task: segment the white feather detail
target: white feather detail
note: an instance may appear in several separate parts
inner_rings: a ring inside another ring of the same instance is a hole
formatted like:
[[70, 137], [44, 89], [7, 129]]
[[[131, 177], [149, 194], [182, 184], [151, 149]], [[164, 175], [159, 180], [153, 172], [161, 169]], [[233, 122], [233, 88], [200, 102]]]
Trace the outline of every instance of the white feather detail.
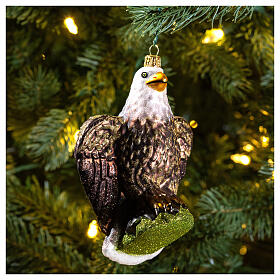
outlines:
[[106, 236], [104, 242], [103, 241], [102, 251], [103, 255], [113, 261], [126, 265], [136, 265], [141, 263], [147, 260], [149, 260], [157, 256], [164, 248], [162, 248], [155, 252], [151, 254], [141, 255], [130, 255], [125, 253], [118, 250], [116, 250], [116, 245], [119, 237], [119, 233], [116, 229], [112, 228], [109, 236]]
[[[158, 72], [163, 72], [163, 68], [153, 67], [142, 67], [135, 73], [131, 87], [129, 95], [123, 108], [119, 115], [119, 116], [123, 117], [125, 121], [129, 121], [137, 119], [141, 119], [140, 120], [149, 118], [156, 121], [157, 120], [161, 121], [165, 120], [169, 120], [173, 115], [172, 111], [168, 102], [167, 93], [167, 89], [161, 92], [155, 90], [147, 86], [146, 81], [153, 75]], [[146, 78], [141, 77], [143, 72], [145, 72], [148, 74]]]

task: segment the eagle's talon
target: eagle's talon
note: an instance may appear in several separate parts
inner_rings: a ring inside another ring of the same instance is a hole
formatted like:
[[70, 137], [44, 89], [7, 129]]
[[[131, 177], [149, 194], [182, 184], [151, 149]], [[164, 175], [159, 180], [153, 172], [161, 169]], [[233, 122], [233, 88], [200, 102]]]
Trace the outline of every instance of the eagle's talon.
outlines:
[[179, 209], [175, 208], [174, 209], [171, 205], [171, 211], [169, 211], [173, 214], [177, 214], [179, 211]]
[[128, 234], [131, 234], [136, 235], [136, 226], [140, 223], [141, 219], [141, 217], [136, 217], [138, 218], [134, 218], [127, 223], [126, 230], [125, 232]]
[[175, 195], [169, 196], [171, 195], [164, 195], [160, 193], [159, 194], [153, 195], [151, 194], [146, 196], [146, 200], [149, 211], [153, 210], [152, 211], [152, 213], [156, 216], [152, 218], [154, 218], [160, 214], [158, 213], [166, 213], [175, 214], [179, 212], [181, 206], [183, 206], [183, 202], [181, 202]]
[[154, 211], [157, 217], [160, 211], [158, 210], [161, 208], [159, 208], [157, 203], [155, 203], [154, 206]]
[[166, 209], [167, 212], [170, 212], [172, 210], [172, 206], [171, 203], [168, 203]]

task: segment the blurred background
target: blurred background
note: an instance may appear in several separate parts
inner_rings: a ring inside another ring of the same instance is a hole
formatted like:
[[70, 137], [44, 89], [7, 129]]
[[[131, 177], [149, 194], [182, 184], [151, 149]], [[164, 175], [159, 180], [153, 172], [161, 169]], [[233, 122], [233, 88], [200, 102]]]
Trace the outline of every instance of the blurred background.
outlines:
[[[109, 7], [7, 7], [6, 13], [7, 75], [7, 177], [7, 273], [273, 273], [274, 267], [273, 219], [274, 153], [273, 106], [274, 88], [274, 8], [270, 7]], [[92, 115], [101, 114], [118, 115], [128, 95], [134, 74], [143, 64], [144, 58], [153, 42], [158, 44], [164, 70], [169, 79], [168, 96], [175, 115], [182, 116], [192, 125], [194, 136], [192, 153], [188, 163], [186, 175], [179, 188], [179, 196], [189, 207], [195, 218], [194, 228], [186, 235], [164, 249], [162, 253], [154, 259], [132, 267], [114, 263], [104, 257], [100, 251], [105, 236], [99, 231], [96, 218], [80, 182], [72, 152], [80, 126]]]

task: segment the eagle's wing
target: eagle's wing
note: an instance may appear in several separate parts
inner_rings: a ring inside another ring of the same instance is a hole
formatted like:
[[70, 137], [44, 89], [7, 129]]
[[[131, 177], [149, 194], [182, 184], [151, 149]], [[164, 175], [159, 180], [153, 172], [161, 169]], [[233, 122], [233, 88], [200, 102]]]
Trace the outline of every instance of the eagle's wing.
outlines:
[[86, 193], [98, 218], [98, 222], [101, 229], [106, 235], [108, 235], [112, 226], [112, 219], [118, 207], [120, 198], [120, 191], [118, 186], [116, 158], [114, 148], [114, 144], [120, 135], [120, 127], [122, 123], [122, 119], [119, 117], [103, 115], [98, 115], [90, 118], [82, 125], [77, 142], [75, 147], [74, 156], [77, 162], [77, 168]]
[[191, 150], [192, 145], [193, 133], [190, 126], [189, 125], [182, 117], [175, 116], [174, 119], [175, 128], [177, 137], [177, 143], [179, 144], [180, 150], [181, 161], [180, 162], [180, 171], [181, 179], [185, 176], [186, 172], [186, 166], [188, 157], [190, 156]]

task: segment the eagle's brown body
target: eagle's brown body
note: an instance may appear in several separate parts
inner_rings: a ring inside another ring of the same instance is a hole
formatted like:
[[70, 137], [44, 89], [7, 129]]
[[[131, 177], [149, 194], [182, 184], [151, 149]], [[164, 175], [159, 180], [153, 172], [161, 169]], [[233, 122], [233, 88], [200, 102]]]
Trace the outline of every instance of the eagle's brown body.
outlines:
[[101, 229], [108, 236], [112, 228], [117, 229], [118, 234], [124, 231], [133, 233], [138, 218], [144, 216], [154, 219], [160, 211], [166, 211], [173, 214], [177, 212], [183, 203], [176, 197], [179, 183], [186, 171], [186, 163], [191, 151], [192, 139], [192, 132], [186, 121], [180, 117], [174, 117], [167, 98], [167, 78], [162, 68], [156, 66], [141, 68], [135, 73], [127, 100], [119, 116], [100, 115], [92, 117], [82, 125], [76, 145], [74, 154], [82, 183], [98, 218]]
[[116, 143], [117, 161], [120, 179], [126, 195], [132, 198], [143, 195], [143, 191], [152, 193], [156, 188], [166, 192], [171, 192], [176, 194], [179, 182], [184, 172], [180, 170], [181, 157], [180, 156], [180, 146], [177, 140], [177, 135], [173, 119], [165, 122], [156, 122], [148, 119], [142, 122], [136, 121], [129, 129], [127, 123], [123, 124], [121, 128], [121, 136]]
[[179, 182], [185, 174], [187, 157], [189, 157], [192, 143], [192, 133], [190, 127], [183, 118], [175, 117], [163, 122], [147, 119], [143, 121], [137, 120], [128, 124], [122, 117], [106, 116], [93, 116], [82, 126], [75, 150], [75, 156], [82, 183], [97, 215], [101, 229], [105, 234], [109, 234], [110, 230], [114, 223], [114, 218], [120, 206], [121, 198], [132, 202], [127, 210], [131, 212], [135, 210], [134, 215], [150, 214], [153, 207], [157, 208], [157, 204], [165, 206], [173, 201], [179, 203], [176, 197]]

